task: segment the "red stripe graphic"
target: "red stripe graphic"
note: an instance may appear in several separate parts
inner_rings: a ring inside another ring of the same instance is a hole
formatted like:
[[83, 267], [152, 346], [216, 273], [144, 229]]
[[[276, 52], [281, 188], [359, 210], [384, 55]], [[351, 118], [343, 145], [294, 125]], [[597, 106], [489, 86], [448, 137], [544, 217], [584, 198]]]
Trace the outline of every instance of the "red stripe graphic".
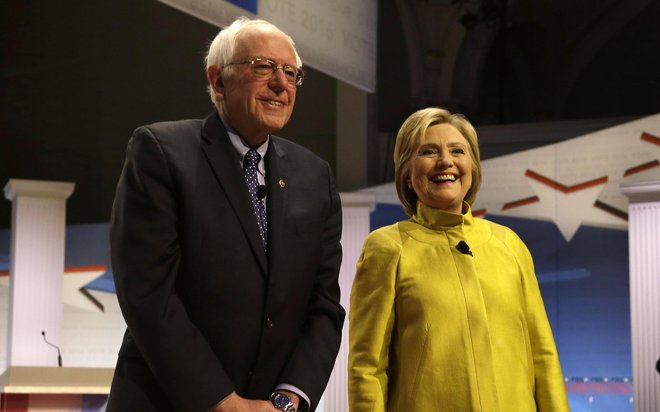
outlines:
[[473, 210], [472, 215], [475, 217], [482, 217], [486, 215], [487, 211], [487, 209], [480, 209], [476, 210]]
[[638, 173], [656, 167], [660, 165], [660, 163], [658, 160], [654, 160], [628, 169], [624, 172], [624, 177]]
[[2, 393], [0, 396], [0, 410], [10, 412], [27, 412], [29, 407], [28, 394]]
[[628, 219], [628, 215], [627, 213], [609, 205], [603, 202], [596, 200], [596, 201], [593, 206], [601, 210], [619, 218], [627, 221]]
[[525, 174], [528, 177], [564, 193], [570, 193], [585, 189], [591, 187], [607, 183], [609, 177], [605, 176], [589, 181], [581, 183], [571, 186], [566, 186], [555, 181], [551, 179], [541, 175], [531, 170], [527, 170]]
[[514, 208], [522, 206], [533, 203], [539, 202], [541, 200], [536, 196], [526, 198], [522, 199], [516, 201], [508, 202], [503, 205], [502, 210], [505, 210]]
[[640, 138], [641, 140], [646, 141], [653, 144], [660, 145], [660, 138], [646, 132], [643, 132]]

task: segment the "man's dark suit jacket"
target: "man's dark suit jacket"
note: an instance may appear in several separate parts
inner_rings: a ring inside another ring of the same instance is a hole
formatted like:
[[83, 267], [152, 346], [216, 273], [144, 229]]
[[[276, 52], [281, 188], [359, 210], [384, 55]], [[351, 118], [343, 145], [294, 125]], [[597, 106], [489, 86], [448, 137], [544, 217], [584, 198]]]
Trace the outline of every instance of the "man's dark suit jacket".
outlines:
[[266, 159], [268, 230], [268, 254], [263, 249], [239, 158], [216, 111], [204, 120], [165, 122], [138, 128], [129, 143], [124, 167], [117, 189], [111, 222], [111, 257], [118, 299], [128, 328], [121, 346], [107, 411], [206, 411], [235, 390], [240, 396], [265, 400], [279, 383], [292, 384], [308, 394], [315, 408], [327, 383], [338, 351], [345, 312], [339, 303], [338, 275], [341, 259], [341, 205], [329, 165], [308, 150], [286, 140], [271, 135]]

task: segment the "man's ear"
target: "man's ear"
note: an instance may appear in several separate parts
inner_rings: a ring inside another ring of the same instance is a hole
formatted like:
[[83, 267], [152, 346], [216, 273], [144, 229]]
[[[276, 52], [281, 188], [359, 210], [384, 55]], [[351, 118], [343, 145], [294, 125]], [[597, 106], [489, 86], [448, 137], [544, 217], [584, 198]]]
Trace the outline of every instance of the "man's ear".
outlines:
[[216, 95], [220, 97], [224, 95], [224, 84], [222, 75], [224, 70], [220, 67], [215, 65], [213, 65], [207, 68], [207, 79], [210, 86], [215, 91]]

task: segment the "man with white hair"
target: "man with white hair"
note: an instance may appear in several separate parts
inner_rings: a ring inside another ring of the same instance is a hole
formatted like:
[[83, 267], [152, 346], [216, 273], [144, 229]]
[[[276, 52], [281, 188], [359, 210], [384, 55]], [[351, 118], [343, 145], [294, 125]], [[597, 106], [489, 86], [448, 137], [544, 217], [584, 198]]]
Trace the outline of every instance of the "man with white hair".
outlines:
[[117, 189], [111, 221], [111, 256], [118, 299], [128, 327], [119, 354], [107, 411], [172, 411], [195, 412], [315, 410], [329, 378], [339, 348], [345, 312], [339, 303], [338, 275], [341, 259], [341, 205], [329, 164], [302, 147], [272, 134], [286, 125], [294, 108], [297, 88], [303, 83], [302, 64], [290, 37], [268, 22], [241, 18], [219, 33], [209, 48], [206, 65], [209, 92], [216, 109], [205, 119], [158, 123], [137, 128], [128, 146], [124, 168]]

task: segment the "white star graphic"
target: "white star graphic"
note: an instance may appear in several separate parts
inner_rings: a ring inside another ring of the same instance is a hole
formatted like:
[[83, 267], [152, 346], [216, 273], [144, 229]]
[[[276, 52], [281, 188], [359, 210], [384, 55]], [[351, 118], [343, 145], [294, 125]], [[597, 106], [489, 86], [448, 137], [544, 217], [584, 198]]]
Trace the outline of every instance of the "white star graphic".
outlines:
[[605, 183], [566, 193], [528, 176], [528, 183], [539, 199], [539, 202], [520, 207], [517, 214], [554, 221], [565, 240], [569, 242], [583, 222], [595, 214], [605, 214], [593, 206], [605, 186]]

